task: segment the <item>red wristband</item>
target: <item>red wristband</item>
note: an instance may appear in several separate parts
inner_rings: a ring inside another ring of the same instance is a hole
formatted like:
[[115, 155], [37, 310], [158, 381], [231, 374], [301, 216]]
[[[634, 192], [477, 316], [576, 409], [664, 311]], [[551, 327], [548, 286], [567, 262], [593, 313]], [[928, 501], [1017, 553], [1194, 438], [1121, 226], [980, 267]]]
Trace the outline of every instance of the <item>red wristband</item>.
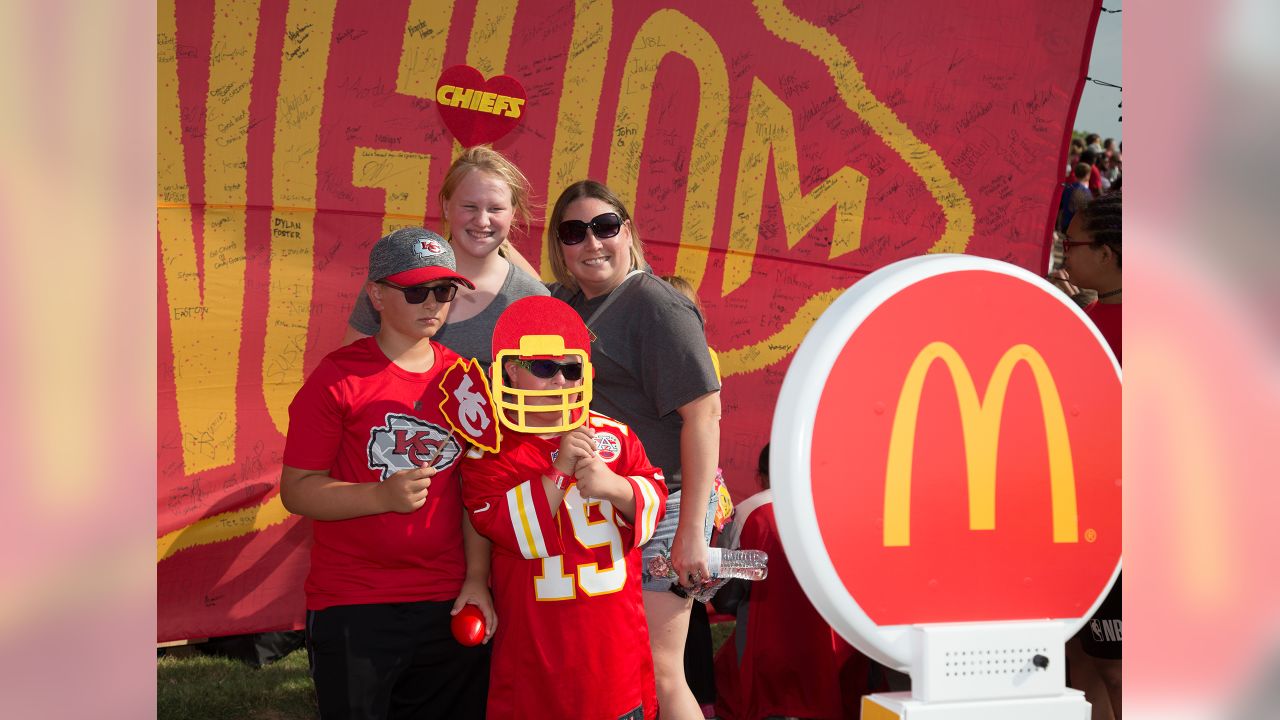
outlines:
[[560, 471], [553, 464], [546, 470], [545, 474], [555, 485], [558, 489], [565, 490], [574, 479], [572, 475], [566, 474]]

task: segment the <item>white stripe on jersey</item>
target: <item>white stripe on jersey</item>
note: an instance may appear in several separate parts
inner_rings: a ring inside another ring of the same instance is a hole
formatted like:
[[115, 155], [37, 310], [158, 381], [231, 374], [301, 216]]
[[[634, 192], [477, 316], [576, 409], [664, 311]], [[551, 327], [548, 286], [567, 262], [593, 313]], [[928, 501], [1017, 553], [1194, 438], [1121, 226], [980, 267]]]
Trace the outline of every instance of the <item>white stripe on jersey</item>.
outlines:
[[548, 553], [537, 516], [532, 496], [532, 481], [527, 481], [509, 490], [506, 495], [513, 530], [523, 556], [527, 559], [547, 557]]
[[649, 541], [656, 529], [658, 506], [658, 495], [649, 479], [637, 476], [631, 476], [635, 480], [643, 499], [643, 509], [641, 515], [637, 518], [636, 529], [639, 536], [636, 541], [636, 545], [642, 545]]

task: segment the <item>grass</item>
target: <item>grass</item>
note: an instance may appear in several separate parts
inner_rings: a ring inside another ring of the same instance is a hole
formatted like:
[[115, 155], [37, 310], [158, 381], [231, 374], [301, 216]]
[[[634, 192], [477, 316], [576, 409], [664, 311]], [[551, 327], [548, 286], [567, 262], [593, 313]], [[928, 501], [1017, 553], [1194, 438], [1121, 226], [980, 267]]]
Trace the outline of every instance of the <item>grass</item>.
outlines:
[[721, 646], [724, 642], [732, 637], [736, 624], [733, 620], [728, 622], [716, 623], [711, 624], [711, 628], [713, 655], [718, 652]]
[[237, 660], [213, 656], [165, 657], [158, 659], [157, 696], [157, 717], [162, 720], [245, 720], [314, 720], [318, 717], [305, 650], [297, 650], [276, 663], [255, 669]]
[[[161, 720], [315, 720], [317, 714], [305, 650], [297, 650], [276, 663], [255, 669], [237, 660], [196, 654], [185, 656], [170, 655], [159, 659], [157, 665], [157, 717]], [[717, 650], [732, 635], [734, 622], [712, 624], [713, 648]]]

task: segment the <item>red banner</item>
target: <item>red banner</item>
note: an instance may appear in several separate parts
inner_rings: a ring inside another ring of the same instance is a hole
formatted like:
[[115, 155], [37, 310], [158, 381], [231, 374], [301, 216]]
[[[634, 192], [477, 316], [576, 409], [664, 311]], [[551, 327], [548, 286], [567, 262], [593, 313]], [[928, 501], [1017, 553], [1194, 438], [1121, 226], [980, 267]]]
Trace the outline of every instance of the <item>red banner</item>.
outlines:
[[[456, 147], [435, 106], [441, 71], [457, 64], [516, 79], [526, 92], [519, 124], [495, 144], [528, 174], [541, 201], [550, 204], [561, 188], [586, 176], [604, 180], [629, 204], [655, 273], [682, 275], [698, 289], [724, 376], [722, 464], [735, 495], [750, 492], [755, 456], [768, 437], [774, 399], [792, 352], [818, 315], [844, 288], [888, 262], [928, 252], [964, 252], [996, 258], [1041, 271], [1063, 163], [1063, 144], [1080, 90], [1099, 4], [998, 2], [858, 4], [796, 0], [733, 4], [402, 0], [384, 3], [161, 0], [158, 37], [159, 443], [158, 639], [190, 638], [300, 626], [307, 550], [305, 523], [283, 511], [276, 490], [289, 402], [307, 373], [340, 342], [374, 239], [403, 225], [442, 226], [434, 197]], [[546, 268], [543, 226], [514, 242], [535, 265]]]

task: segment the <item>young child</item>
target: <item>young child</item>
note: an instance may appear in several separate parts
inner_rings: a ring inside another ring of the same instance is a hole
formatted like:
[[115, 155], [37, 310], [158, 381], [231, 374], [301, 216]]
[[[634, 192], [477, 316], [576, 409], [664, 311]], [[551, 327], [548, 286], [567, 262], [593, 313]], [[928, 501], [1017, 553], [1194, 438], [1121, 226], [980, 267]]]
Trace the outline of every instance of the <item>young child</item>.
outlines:
[[625, 425], [587, 410], [591, 394], [590, 342], [584, 322], [566, 303], [547, 297], [528, 297], [511, 304], [498, 320], [493, 337], [493, 399], [496, 412], [506, 429], [499, 454], [469, 454], [463, 468], [463, 496], [474, 527], [493, 542], [492, 572], [494, 599], [503, 628], [496, 634], [487, 714], [493, 718], [655, 718], [657, 709], [652, 660], [641, 592], [640, 546], [650, 538], [664, 509], [667, 491], [661, 470], [651, 464], [636, 435]]
[[487, 588], [489, 562], [482, 539], [471, 530], [464, 547], [464, 516], [456, 473], [462, 448], [440, 411], [440, 378], [458, 356], [430, 339], [443, 323], [458, 286], [472, 284], [456, 272], [453, 252], [441, 237], [422, 228], [402, 228], [378, 240], [370, 254], [367, 294], [383, 319], [378, 333], [332, 352], [316, 367], [291, 404], [280, 493], [286, 509], [313, 519], [311, 566], [305, 585], [307, 645], [322, 718], [483, 718], [488, 674], [488, 646], [462, 647], [450, 631], [450, 616], [469, 602], [480, 606], [490, 628], [496, 626]]

